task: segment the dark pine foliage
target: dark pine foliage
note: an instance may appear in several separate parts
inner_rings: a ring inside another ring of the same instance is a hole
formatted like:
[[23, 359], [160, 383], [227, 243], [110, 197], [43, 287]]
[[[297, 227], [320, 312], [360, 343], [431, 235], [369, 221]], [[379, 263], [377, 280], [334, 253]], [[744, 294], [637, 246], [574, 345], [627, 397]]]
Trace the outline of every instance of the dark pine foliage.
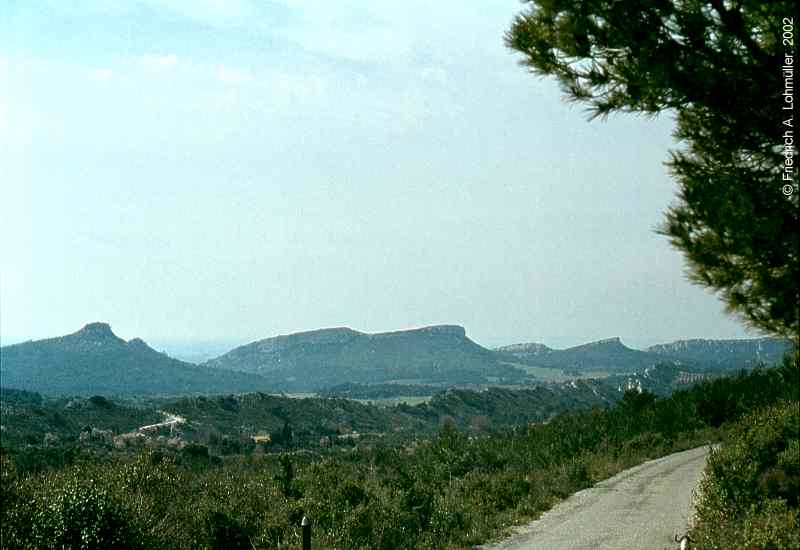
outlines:
[[[719, 292], [729, 309], [760, 329], [797, 340], [800, 272], [796, 170], [784, 181], [784, 122], [793, 111], [783, 111], [784, 76], [781, 71], [785, 55], [794, 49], [782, 41], [784, 20], [794, 13], [794, 3], [788, 0], [741, 0], [733, 3], [720, 0], [633, 0], [625, 1], [589, 0], [528, 0], [529, 8], [517, 16], [506, 36], [506, 45], [524, 55], [523, 63], [537, 74], [556, 77], [569, 100], [588, 104], [595, 117], [619, 111], [654, 115], [666, 110], [677, 114], [676, 138], [682, 143], [667, 163], [679, 184], [678, 200], [669, 210], [661, 230], [686, 256], [692, 280]], [[784, 185], [795, 186], [790, 194]]]

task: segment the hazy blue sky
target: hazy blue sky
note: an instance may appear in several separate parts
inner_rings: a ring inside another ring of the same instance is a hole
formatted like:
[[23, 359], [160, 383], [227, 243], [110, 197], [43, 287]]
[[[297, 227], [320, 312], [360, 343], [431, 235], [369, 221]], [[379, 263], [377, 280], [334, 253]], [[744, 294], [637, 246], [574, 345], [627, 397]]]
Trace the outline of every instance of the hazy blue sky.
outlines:
[[651, 120], [628, 115], [590, 123], [582, 107], [565, 103], [554, 81], [531, 76], [503, 44], [503, 34], [520, 5], [516, 0], [472, 2], [149, 0], [10, 0], [0, 5], [0, 318], [3, 343], [69, 333], [94, 320], [108, 321], [119, 336], [151, 341], [228, 339], [242, 341], [332, 325], [372, 332], [441, 323], [463, 324], [472, 338], [486, 345], [535, 340], [559, 347], [616, 335], [637, 346], [686, 337], [744, 337], [743, 325], [725, 315], [716, 296], [685, 281], [683, 257], [654, 232], [676, 190], [663, 165], [672, 144], [670, 116]]

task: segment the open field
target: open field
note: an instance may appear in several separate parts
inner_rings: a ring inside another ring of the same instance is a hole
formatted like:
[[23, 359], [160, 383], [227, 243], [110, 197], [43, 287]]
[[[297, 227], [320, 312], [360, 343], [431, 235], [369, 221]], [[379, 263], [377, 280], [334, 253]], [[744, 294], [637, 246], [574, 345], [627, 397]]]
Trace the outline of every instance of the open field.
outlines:
[[504, 364], [515, 367], [523, 371], [528, 375], [547, 382], [563, 382], [575, 379], [596, 378], [605, 378], [611, 375], [606, 371], [587, 371], [574, 375], [565, 374], [563, 370], [558, 368], [544, 367], [539, 367], [521, 363], [504, 362]]

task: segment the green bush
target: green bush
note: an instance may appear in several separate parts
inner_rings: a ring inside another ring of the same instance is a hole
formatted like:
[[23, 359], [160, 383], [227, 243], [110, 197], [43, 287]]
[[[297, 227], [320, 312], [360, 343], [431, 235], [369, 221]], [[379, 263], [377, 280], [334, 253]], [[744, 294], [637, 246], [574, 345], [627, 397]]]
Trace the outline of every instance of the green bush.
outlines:
[[238, 522], [219, 511], [215, 511], [208, 514], [205, 521], [206, 530], [208, 538], [209, 550], [252, 550], [252, 545], [249, 534]]
[[567, 478], [573, 485], [574, 489], [582, 489], [591, 486], [592, 482], [587, 465], [585, 460], [579, 457], [571, 459], [566, 465], [565, 468]]
[[740, 520], [741, 530], [740, 544], [736, 545], [743, 550], [784, 550], [800, 548], [800, 526], [798, 520], [798, 511], [788, 508], [785, 501], [770, 499], [746, 512]]
[[92, 484], [70, 483], [34, 514], [31, 536], [34, 546], [40, 548], [57, 548], [65, 550], [115, 549], [124, 550], [143, 548], [142, 535], [132, 524], [124, 508], [108, 495], [107, 491]]
[[724, 446], [711, 454], [700, 489], [701, 499], [697, 507], [698, 520], [692, 534], [701, 550], [719, 550], [727, 548], [778, 550], [800, 547], [800, 531], [798, 527], [798, 493], [800, 489], [800, 467], [798, 461], [800, 438], [800, 417], [797, 400], [769, 407], [746, 417], [731, 427], [730, 434]]

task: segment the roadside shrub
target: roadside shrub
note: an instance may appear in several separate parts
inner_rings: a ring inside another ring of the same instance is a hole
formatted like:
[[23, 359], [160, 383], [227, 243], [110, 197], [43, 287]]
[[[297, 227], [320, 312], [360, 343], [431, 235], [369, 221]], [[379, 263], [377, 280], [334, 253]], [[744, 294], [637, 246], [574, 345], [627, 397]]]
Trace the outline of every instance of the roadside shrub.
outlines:
[[355, 550], [359, 549], [370, 550], [412, 550], [418, 548], [419, 532], [419, 518], [414, 514], [409, 513], [399, 508], [396, 502], [386, 501], [382, 503], [374, 500], [356, 507], [345, 519], [343, 534], [342, 547]]
[[732, 427], [727, 443], [709, 457], [705, 476], [700, 485], [701, 498], [697, 508], [698, 521], [692, 535], [698, 542], [698, 550], [720, 550], [730, 548], [776, 550], [800, 547], [800, 530], [798, 524], [798, 492], [800, 488], [800, 466], [797, 459], [800, 454], [800, 420], [798, 401], [772, 406], [746, 417]]
[[698, 550], [781, 550], [800, 548], [800, 523], [797, 510], [789, 509], [783, 500], [769, 500], [742, 513], [734, 519], [724, 518], [715, 523], [704, 523], [693, 530], [692, 535]]
[[15, 494], [13, 487], [17, 479], [17, 471], [14, 462], [5, 454], [0, 454], [0, 487], [3, 487], [0, 491], [0, 512], [13, 502]]
[[112, 548], [122, 550], [132, 550], [142, 548], [141, 533], [131, 522], [124, 508], [111, 498], [106, 490], [95, 486], [70, 483], [49, 500], [34, 516], [31, 532], [35, 548], [57, 548], [65, 550], [82, 550]]
[[582, 489], [592, 485], [592, 481], [585, 460], [578, 458], [574, 458], [568, 462], [565, 468], [566, 470], [567, 477], [574, 487], [574, 489]]
[[648, 432], [635, 436], [623, 444], [622, 455], [635, 455], [654, 456], [658, 454], [665, 448], [670, 447], [663, 434]]
[[282, 493], [286, 498], [300, 498], [303, 493], [298, 487], [295, 481], [295, 471], [291, 456], [287, 454], [282, 454], [279, 459], [281, 468], [281, 472], [273, 478], [278, 482]]
[[744, 550], [781, 550], [793, 548], [800, 548], [800, 525], [798, 525], [798, 512], [787, 507], [786, 503], [781, 500], [768, 500], [759, 508], [752, 509], [746, 513], [740, 522], [741, 532], [740, 543], [736, 546]]
[[419, 531], [429, 528], [431, 518], [434, 510], [435, 494], [435, 490], [426, 484], [416, 483], [405, 493], [404, 500], [405, 509], [411, 516], [416, 518]]
[[348, 507], [353, 508], [368, 500], [369, 496], [363, 488], [350, 482], [345, 484], [341, 491], [341, 496]]
[[468, 529], [469, 524], [469, 517], [457, 506], [464, 503], [457, 503], [454, 499], [446, 499], [442, 498], [436, 505], [431, 519], [431, 534], [440, 540], [448, 540], [459, 535]]
[[209, 547], [212, 550], [252, 550], [252, 546], [249, 534], [238, 522], [221, 512], [217, 511], [213, 511], [206, 516], [205, 524]]

